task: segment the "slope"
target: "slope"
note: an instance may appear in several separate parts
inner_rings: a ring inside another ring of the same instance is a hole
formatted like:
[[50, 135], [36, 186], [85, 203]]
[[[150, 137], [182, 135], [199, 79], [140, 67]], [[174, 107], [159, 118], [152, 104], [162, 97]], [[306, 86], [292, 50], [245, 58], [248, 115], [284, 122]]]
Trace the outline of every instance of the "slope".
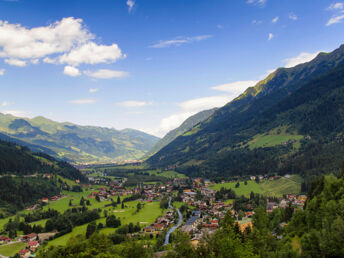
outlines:
[[205, 120], [211, 116], [216, 110], [216, 108], [213, 109], [207, 110], [205, 110], [200, 112], [188, 118], [178, 127], [170, 131], [155, 145], [150, 153], [150, 155], [152, 155], [156, 153], [161, 149], [177, 138], [179, 136], [190, 130], [192, 128], [199, 123]]
[[[291, 158], [296, 159], [301, 152], [312, 151], [308, 148], [312, 144], [318, 147], [312, 150], [333, 150], [334, 141], [330, 140], [327, 145], [321, 143], [322, 136], [329, 140], [335, 134], [327, 135], [332, 129], [342, 127], [341, 123], [338, 119], [338, 112], [334, 112], [340, 107], [342, 99], [340, 88], [343, 84], [343, 70], [341, 66], [344, 62], [344, 45], [329, 54], [322, 53], [310, 62], [291, 68], [280, 68], [253, 87], [248, 89], [239, 97], [214, 113], [211, 117], [168, 145], [147, 161], [152, 166], [158, 167], [177, 166], [178, 170], [189, 175], [214, 175], [219, 176], [280, 172], [287, 172], [286, 161]], [[249, 148], [259, 135], [275, 135], [291, 137], [287, 142], [273, 140], [278, 144], [261, 148]], [[334, 96], [338, 96], [337, 102], [332, 102]], [[301, 168], [294, 168], [294, 172], [300, 172]], [[315, 116], [316, 112], [320, 112], [321, 116]], [[309, 101], [313, 101], [311, 110]], [[313, 114], [312, 118], [307, 115]], [[338, 70], [333, 70], [339, 66]], [[327, 88], [331, 92], [326, 92]], [[329, 165], [327, 160], [325, 165]]]
[[32, 119], [15, 117], [11, 115], [5, 115], [0, 113], [0, 130], [1, 134], [0, 138], [5, 139], [4, 135], [11, 138], [9, 140], [26, 145], [32, 148], [65, 160], [77, 163], [95, 162], [113, 162], [127, 160], [135, 160], [140, 158], [150, 150], [159, 139], [158, 138], [136, 130], [126, 129], [120, 131], [113, 129], [91, 126], [81, 126], [69, 123], [60, 123], [41, 117], [36, 117]]

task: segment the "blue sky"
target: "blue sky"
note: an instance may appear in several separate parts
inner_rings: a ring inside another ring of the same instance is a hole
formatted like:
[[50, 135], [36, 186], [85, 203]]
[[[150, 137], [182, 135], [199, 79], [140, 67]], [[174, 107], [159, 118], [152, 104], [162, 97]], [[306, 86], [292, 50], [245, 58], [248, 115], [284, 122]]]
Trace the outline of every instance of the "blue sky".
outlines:
[[344, 4], [338, 1], [312, 0], [231, 0], [111, 0], [49, 1], [1, 0], [0, 5], [0, 83], [1, 90], [0, 112], [29, 117], [41, 115], [60, 122], [68, 121], [84, 125], [95, 125], [117, 128], [135, 128], [160, 136], [177, 126], [190, 115], [202, 110], [223, 105], [278, 67], [291, 66], [310, 60], [320, 51], [332, 51], [344, 42]]

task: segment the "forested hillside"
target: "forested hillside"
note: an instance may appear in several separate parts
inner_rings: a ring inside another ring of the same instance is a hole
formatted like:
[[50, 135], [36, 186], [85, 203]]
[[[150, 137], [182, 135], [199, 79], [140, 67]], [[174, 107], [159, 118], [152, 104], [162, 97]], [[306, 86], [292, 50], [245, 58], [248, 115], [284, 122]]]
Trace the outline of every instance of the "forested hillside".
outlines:
[[175, 166], [179, 171], [192, 176], [202, 175], [206, 177], [221, 177], [237, 175], [276, 173], [301, 173], [311, 175], [327, 172], [338, 172], [338, 167], [344, 153], [344, 149], [342, 145], [344, 89], [344, 45], [329, 54], [322, 53], [310, 62], [291, 68], [280, 68], [254, 87], [248, 89], [239, 97], [214, 113], [210, 118], [194, 127], [161, 150], [147, 161], [151, 166], [160, 167]]
[[153, 148], [150, 153], [150, 154], [154, 154], [174, 140], [179, 136], [190, 130], [194, 126], [210, 117], [216, 110], [216, 108], [208, 110], [202, 111], [186, 119], [180, 126], [175, 129], [172, 130], [165, 135]]
[[118, 130], [92, 126], [81, 126], [69, 123], [60, 123], [41, 117], [36, 117], [32, 119], [15, 117], [11, 115], [5, 115], [0, 113], [0, 139], [6, 140], [10, 140], [29, 147], [36, 151], [40, 151], [58, 158], [77, 163], [88, 162], [86, 163], [109, 162], [139, 159], [149, 151], [157, 142], [159, 138], [136, 130], [130, 129]]

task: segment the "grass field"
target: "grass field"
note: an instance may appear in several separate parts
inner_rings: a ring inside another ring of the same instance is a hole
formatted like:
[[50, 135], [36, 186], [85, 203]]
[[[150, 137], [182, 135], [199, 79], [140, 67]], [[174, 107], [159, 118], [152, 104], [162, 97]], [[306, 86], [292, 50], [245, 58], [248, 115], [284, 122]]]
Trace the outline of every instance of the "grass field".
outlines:
[[[114, 208], [110, 207], [106, 208], [109, 214], [113, 214], [117, 217], [121, 219], [121, 224], [123, 225], [131, 223], [139, 223], [143, 226], [148, 225], [154, 222], [156, 218], [162, 215], [162, 209], [160, 209], [160, 202], [145, 203], [143, 208], [137, 213], [135, 213], [138, 201], [132, 201], [126, 203], [126, 208], [122, 209], [118, 207]], [[54, 245], [65, 245], [70, 238], [70, 237], [80, 235], [78, 234], [84, 235], [86, 232], [87, 224], [75, 227], [72, 232], [53, 240], [48, 243], [48, 247]], [[116, 229], [112, 228], [103, 228], [100, 232], [107, 234], [114, 233]], [[106, 224], [106, 218], [102, 217], [96, 221], [97, 224], [100, 223]]]
[[[278, 145], [284, 142], [286, 142], [290, 140], [300, 140], [305, 136], [299, 135], [281, 134], [279, 135], [257, 135], [249, 142], [248, 143], [250, 149], [253, 149], [261, 147], [270, 147]], [[295, 142], [295, 146], [297, 145]]]
[[220, 184], [215, 185], [210, 187], [212, 189], [219, 190], [223, 187], [228, 189], [230, 188], [235, 191], [237, 195], [243, 195], [248, 196], [251, 192], [258, 193], [270, 196], [274, 196], [279, 197], [285, 194], [296, 194], [300, 193], [301, 188], [301, 184], [302, 178], [297, 175], [292, 175], [290, 179], [283, 177], [273, 181], [265, 180], [260, 182], [259, 184], [254, 181], [248, 181], [246, 186], [242, 180], [239, 187], [235, 189], [236, 182], [232, 182]]
[[170, 171], [154, 170], [148, 170], [150, 171], [146, 171], [151, 175], [154, 175], [161, 176], [169, 178], [185, 178], [186, 176], [175, 171]]
[[20, 243], [16, 243], [8, 245], [0, 246], [0, 254], [4, 256], [10, 257], [15, 255], [17, 253], [22, 249], [26, 247], [27, 245], [26, 243], [18, 242]]

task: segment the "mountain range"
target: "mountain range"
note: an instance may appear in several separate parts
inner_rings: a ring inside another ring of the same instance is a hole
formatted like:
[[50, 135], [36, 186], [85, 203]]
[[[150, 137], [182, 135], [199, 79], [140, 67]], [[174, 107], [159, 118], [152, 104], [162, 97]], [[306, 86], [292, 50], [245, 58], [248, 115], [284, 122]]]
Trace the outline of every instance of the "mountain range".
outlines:
[[150, 166], [162, 168], [173, 167], [187, 175], [211, 177], [220, 177], [249, 174], [280, 173], [293, 173], [315, 174], [326, 169], [331, 170], [339, 167], [344, 152], [341, 142], [343, 133], [344, 103], [344, 45], [330, 53], [320, 53], [312, 61], [289, 68], [279, 68], [254, 86], [249, 88], [241, 95], [223, 107], [217, 110], [206, 120], [196, 125], [167, 145], [146, 161]]
[[19, 144], [27, 146], [34, 151], [41, 151], [60, 159], [75, 163], [98, 163], [119, 162], [127, 160], [138, 160], [151, 150], [154, 145], [158, 142], [159, 138], [137, 130], [129, 129], [120, 130], [91, 126], [82, 126], [70, 123], [61, 123], [50, 120], [41, 116], [30, 119], [17, 117], [7, 114], [7, 115], [0, 113], [0, 139], [15, 142]]

